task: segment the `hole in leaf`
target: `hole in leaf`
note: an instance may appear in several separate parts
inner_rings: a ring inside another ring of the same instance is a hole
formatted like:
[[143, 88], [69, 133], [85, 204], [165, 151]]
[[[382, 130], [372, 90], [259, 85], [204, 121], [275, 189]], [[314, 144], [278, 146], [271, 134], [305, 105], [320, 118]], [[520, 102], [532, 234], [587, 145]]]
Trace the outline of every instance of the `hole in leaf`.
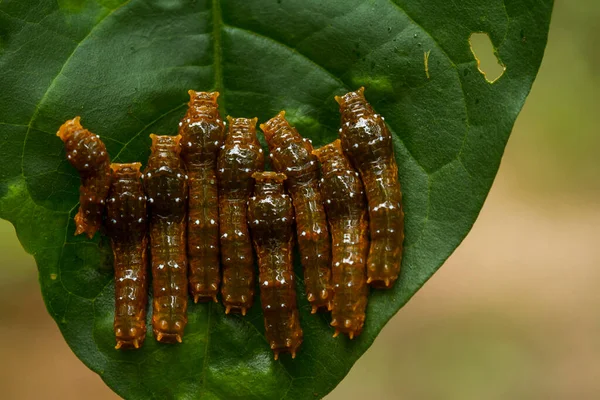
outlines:
[[493, 83], [499, 79], [504, 74], [506, 67], [499, 58], [497, 53], [487, 33], [473, 33], [469, 38], [470, 48], [477, 62], [478, 69], [484, 76], [487, 82]]

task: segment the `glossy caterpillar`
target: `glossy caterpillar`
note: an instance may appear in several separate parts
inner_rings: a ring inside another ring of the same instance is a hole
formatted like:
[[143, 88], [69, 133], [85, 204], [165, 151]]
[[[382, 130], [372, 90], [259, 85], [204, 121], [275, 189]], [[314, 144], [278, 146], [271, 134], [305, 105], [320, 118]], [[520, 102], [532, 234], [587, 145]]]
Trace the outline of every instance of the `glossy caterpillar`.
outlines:
[[250, 198], [248, 205], [248, 218], [259, 266], [260, 294], [264, 318], [266, 337], [276, 360], [281, 352], [290, 352], [293, 359], [302, 341], [302, 332], [296, 300], [296, 295], [292, 260], [293, 238], [293, 220], [294, 216], [292, 204], [289, 196], [285, 193], [283, 182], [286, 178], [285, 174], [272, 172], [258, 172], [253, 174], [256, 181], [255, 196]]
[[366, 281], [366, 263], [369, 245], [367, 209], [363, 185], [358, 174], [342, 151], [340, 140], [337, 140], [313, 152], [320, 160], [322, 169], [321, 190], [325, 203], [325, 208], [332, 238], [332, 280], [334, 291], [331, 325], [337, 328], [334, 337], [341, 332], [348, 334], [350, 339], [360, 334], [364, 324], [368, 292]]
[[140, 169], [141, 163], [111, 164], [113, 175], [111, 188], [108, 196], [106, 210], [106, 231], [111, 240], [114, 257], [115, 297], [115, 310], [114, 329], [116, 337], [116, 348], [138, 348], [143, 344], [146, 333], [146, 308], [148, 295], [147, 270], [147, 246], [148, 242], [147, 227], [146, 200], [140, 179], [141, 175]]
[[398, 174], [398, 169], [394, 156], [392, 138], [382, 117], [374, 112], [371, 106], [364, 97], [364, 87], [354, 92], [350, 92], [336, 99], [340, 107], [342, 127], [339, 132], [343, 149], [359, 172], [366, 190], [369, 210], [371, 243], [367, 263], [367, 283], [376, 288], [390, 288], [397, 279], [400, 271], [403, 250], [404, 228], [404, 215], [402, 209], [402, 197]]
[[187, 112], [179, 124], [181, 155], [185, 165], [189, 179], [188, 247], [189, 267], [189, 280], [190, 290], [195, 302], [216, 300], [220, 282], [219, 260], [218, 193], [216, 174], [217, 154], [224, 141], [224, 124], [219, 113], [217, 101], [219, 93], [197, 92], [189, 90], [190, 99]]
[[329, 233], [321, 196], [318, 185], [319, 180], [319, 168], [316, 156], [311, 153], [313, 149], [309, 140], [302, 138], [295, 128], [291, 127], [285, 118], [285, 111], [281, 111], [278, 115], [260, 126], [263, 131], [270, 150], [273, 167], [287, 176], [286, 186], [292, 198], [295, 214], [297, 236], [304, 273], [304, 279], [307, 297], [312, 306], [313, 313], [322, 308], [331, 309], [332, 289], [330, 281], [331, 277], [331, 247]]
[[76, 229], [75, 236], [84, 233], [91, 239], [101, 226], [103, 213], [110, 186], [111, 177], [110, 160], [104, 144], [99, 137], [81, 126], [79, 116], [64, 123], [56, 134], [64, 142], [68, 160], [79, 172], [81, 181], [80, 192], [80, 207], [75, 217]]
[[256, 135], [256, 127], [257, 119], [235, 118], [228, 117], [229, 131], [222, 149], [219, 154], [217, 174], [219, 182], [219, 217], [221, 258], [223, 273], [223, 278], [221, 291], [226, 314], [232, 310], [244, 314], [253, 305], [255, 280], [253, 251], [247, 224], [247, 200], [253, 191], [254, 185], [253, 172], [262, 171], [264, 164], [264, 158], [262, 149]]
[[187, 178], [179, 156], [179, 145], [180, 136], [160, 136], [151, 134], [152, 145], [147, 167], [144, 171], [144, 186], [147, 198], [150, 223], [150, 240], [153, 286], [153, 315], [152, 319], [153, 331], [157, 341], [166, 343], [181, 342], [187, 321], [187, 267], [186, 244], [186, 216]]

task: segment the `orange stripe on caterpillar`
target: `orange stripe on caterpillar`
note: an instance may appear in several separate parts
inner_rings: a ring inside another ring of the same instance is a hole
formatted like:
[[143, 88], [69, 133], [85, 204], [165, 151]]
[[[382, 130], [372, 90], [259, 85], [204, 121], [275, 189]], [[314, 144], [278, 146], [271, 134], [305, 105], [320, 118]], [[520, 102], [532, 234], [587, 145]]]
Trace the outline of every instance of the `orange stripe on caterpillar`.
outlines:
[[285, 118], [285, 112], [281, 111], [278, 115], [260, 126], [263, 131], [270, 150], [272, 162], [275, 170], [285, 173], [287, 177], [286, 186], [292, 198], [295, 212], [297, 237], [304, 273], [304, 280], [307, 296], [313, 308], [313, 313], [320, 309], [331, 309], [332, 290], [331, 283], [331, 247], [330, 238], [321, 196], [318, 186], [319, 170], [317, 158], [312, 153], [313, 148], [309, 140], [303, 139], [296, 129], [289, 124]]
[[272, 172], [258, 172], [253, 174], [256, 181], [255, 194], [248, 202], [248, 219], [255, 251], [257, 255], [259, 267], [260, 295], [264, 318], [266, 338], [268, 343], [274, 354], [276, 360], [281, 352], [289, 352], [294, 359], [303, 337], [296, 300], [296, 295], [292, 260], [293, 238], [293, 207], [289, 196], [285, 193], [283, 182], [286, 178], [285, 174]]
[[195, 302], [216, 300], [220, 282], [219, 255], [219, 236], [218, 187], [216, 175], [217, 154], [224, 141], [224, 124], [219, 113], [217, 104], [218, 92], [197, 92], [189, 90], [190, 99], [187, 112], [179, 124], [181, 155], [185, 165], [189, 179], [188, 247], [189, 265], [189, 280], [190, 290]]
[[390, 288], [398, 278], [403, 252], [404, 228], [404, 215], [402, 209], [402, 196], [400, 184], [398, 180], [398, 168], [395, 160], [391, 135], [382, 117], [374, 112], [371, 106], [364, 97], [364, 87], [354, 92], [350, 92], [336, 99], [340, 107], [342, 127], [340, 133], [342, 147], [360, 173], [366, 191], [369, 210], [371, 243], [367, 263], [367, 281], [371, 286], [381, 288]]
[[331, 325], [336, 328], [335, 337], [341, 332], [348, 334], [351, 339], [361, 333], [364, 323], [368, 292], [366, 280], [366, 264], [369, 245], [368, 236], [368, 220], [366, 200], [363, 185], [358, 174], [342, 151], [340, 140], [336, 141], [312, 152], [320, 159], [322, 169], [321, 190], [325, 203], [325, 208], [332, 238], [332, 280], [334, 291]]
[[76, 229], [75, 236], [84, 233], [91, 239], [100, 228], [105, 204], [105, 200], [109, 193], [111, 175], [110, 160], [105, 146], [99, 137], [81, 126], [79, 116], [71, 120], [65, 122], [60, 128], [56, 135], [64, 142], [68, 160], [78, 171], [81, 179], [80, 194], [80, 207], [75, 217]]
[[153, 286], [153, 313], [152, 322], [154, 335], [158, 341], [168, 343], [181, 342], [187, 322], [187, 266], [186, 243], [186, 213], [187, 179], [179, 154], [179, 144], [180, 136], [160, 136], [151, 134], [152, 145], [147, 167], [144, 171], [144, 187], [147, 198], [150, 226], [150, 240]]
[[146, 334], [146, 309], [148, 296], [147, 247], [148, 242], [146, 200], [140, 179], [141, 175], [141, 163], [111, 164], [113, 175], [111, 188], [107, 199], [106, 214], [106, 231], [111, 240], [114, 257], [115, 299], [115, 311], [114, 328], [116, 339], [116, 348], [138, 348], [143, 344]]
[[253, 304], [255, 280], [253, 251], [247, 224], [247, 201], [254, 188], [254, 181], [252, 174], [263, 169], [264, 163], [263, 151], [256, 135], [256, 127], [257, 119], [235, 118], [228, 117], [229, 131], [223, 147], [219, 153], [217, 173], [219, 184], [219, 216], [221, 259], [223, 272], [222, 297], [227, 313], [231, 311], [240, 312], [244, 315]]

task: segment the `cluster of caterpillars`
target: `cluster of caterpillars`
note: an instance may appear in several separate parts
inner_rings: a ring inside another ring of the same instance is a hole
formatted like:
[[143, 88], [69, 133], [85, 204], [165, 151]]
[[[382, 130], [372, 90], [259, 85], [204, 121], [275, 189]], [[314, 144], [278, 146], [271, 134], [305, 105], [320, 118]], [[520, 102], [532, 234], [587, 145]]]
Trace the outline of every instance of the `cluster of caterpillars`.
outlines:
[[148, 293], [147, 263], [150, 256], [152, 276], [152, 330], [157, 341], [167, 343], [182, 342], [187, 319], [188, 291], [195, 302], [218, 301], [219, 290], [226, 313], [235, 312], [244, 315], [253, 304], [256, 284], [255, 258], [258, 264], [258, 279], [267, 340], [276, 358], [283, 351], [295, 357], [303, 336], [297, 307], [292, 252], [297, 240], [303, 269], [306, 294], [313, 311], [331, 311], [335, 337], [341, 332], [352, 338], [360, 334], [364, 325], [369, 285], [376, 288], [390, 288], [397, 279], [401, 265], [404, 228], [400, 186], [390, 133], [381, 117], [372, 110], [361, 89], [336, 98], [342, 114], [338, 140], [317, 149], [286, 121], [284, 110], [260, 126], [269, 148], [273, 172], [264, 171], [264, 155], [256, 134], [257, 119], [227, 117], [227, 124], [220, 116], [217, 100], [219, 93], [189, 91], [190, 99], [188, 110], [180, 123], [177, 136], [151, 135], [151, 153], [145, 169], [141, 172], [141, 163], [111, 164], [105, 147], [99, 137], [82, 127], [78, 117], [63, 124], [57, 135], [64, 141], [68, 159], [81, 175], [80, 208], [75, 218], [76, 234], [85, 233], [91, 238], [102, 226], [111, 239], [114, 257], [116, 307], [114, 325], [117, 348], [140, 348], [146, 336], [146, 313]]

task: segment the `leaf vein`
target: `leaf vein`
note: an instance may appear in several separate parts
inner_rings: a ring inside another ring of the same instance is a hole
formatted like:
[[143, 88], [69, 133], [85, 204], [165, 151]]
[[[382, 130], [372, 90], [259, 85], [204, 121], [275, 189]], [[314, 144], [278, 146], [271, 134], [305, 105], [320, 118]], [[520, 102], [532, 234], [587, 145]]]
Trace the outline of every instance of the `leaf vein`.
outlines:
[[[63, 64], [57, 75], [53, 78], [50, 84], [37, 104], [33, 112], [27, 127], [27, 131], [26, 131], [21, 152], [21, 176], [25, 178], [24, 169], [24, 157], [29, 134], [31, 133], [32, 126], [38, 115], [40, 108], [53, 88], [58, 78], [63, 72], [65, 68], [83, 43], [92, 36], [96, 29], [109, 17], [114, 14], [114, 12], [123, 7], [132, 1], [128, 0], [117, 8], [114, 9], [96, 23], [88, 33], [75, 47]], [[29, 191], [28, 186], [27, 189]]]

